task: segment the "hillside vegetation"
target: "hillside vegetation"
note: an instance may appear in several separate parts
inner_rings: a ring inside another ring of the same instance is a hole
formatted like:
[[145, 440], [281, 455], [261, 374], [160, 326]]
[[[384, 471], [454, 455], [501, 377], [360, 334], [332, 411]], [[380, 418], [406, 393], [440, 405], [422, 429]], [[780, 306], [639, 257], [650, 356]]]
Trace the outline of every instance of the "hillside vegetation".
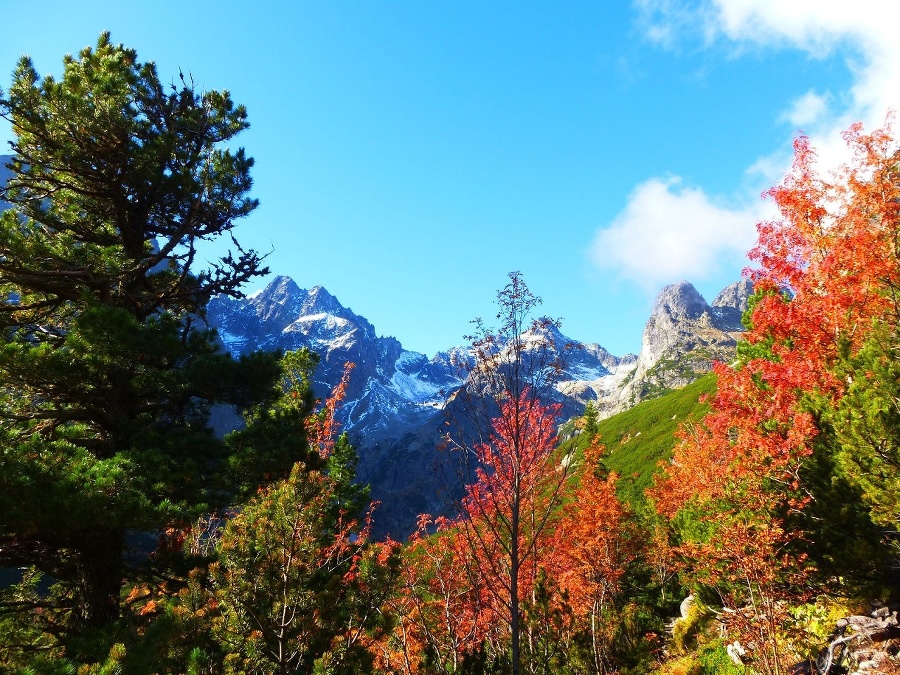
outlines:
[[[669, 459], [677, 441], [676, 433], [684, 423], [700, 420], [710, 410], [706, 399], [715, 392], [716, 375], [709, 372], [683, 388], [667, 392], [659, 397], [642, 402], [631, 408], [597, 423], [596, 440], [605, 448], [601, 461], [606, 470], [618, 473], [617, 491], [620, 497], [635, 508], [640, 508], [645, 501], [644, 493], [660, 469], [660, 462]], [[584, 449], [592, 439], [580, 432], [573, 440], [563, 443], [561, 447], [567, 452], [574, 450], [576, 459], [582, 458]], [[561, 430], [564, 437], [575, 429], [575, 424], [571, 422]]]

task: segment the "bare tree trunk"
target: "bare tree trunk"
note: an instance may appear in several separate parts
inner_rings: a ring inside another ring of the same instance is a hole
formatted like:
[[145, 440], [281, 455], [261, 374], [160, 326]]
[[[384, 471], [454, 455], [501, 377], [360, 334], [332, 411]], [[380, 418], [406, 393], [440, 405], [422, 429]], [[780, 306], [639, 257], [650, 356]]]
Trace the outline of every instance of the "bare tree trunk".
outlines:
[[512, 675], [520, 675], [520, 616], [518, 579], [520, 566], [518, 538], [519, 532], [519, 503], [517, 498], [513, 505], [511, 521], [510, 554], [510, 614]]
[[85, 627], [101, 627], [117, 619], [119, 615], [119, 598], [122, 582], [122, 557], [124, 546], [124, 534], [118, 530], [106, 530], [93, 533], [84, 537], [77, 553], [76, 589], [74, 615], [78, 623]]

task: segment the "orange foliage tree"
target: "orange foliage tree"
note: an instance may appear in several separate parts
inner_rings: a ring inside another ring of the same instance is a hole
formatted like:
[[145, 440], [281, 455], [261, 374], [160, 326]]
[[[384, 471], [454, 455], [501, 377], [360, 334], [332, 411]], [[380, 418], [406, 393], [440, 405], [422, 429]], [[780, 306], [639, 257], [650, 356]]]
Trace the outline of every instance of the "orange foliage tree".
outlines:
[[679, 527], [681, 541], [677, 551], [696, 581], [715, 587], [721, 592], [735, 636], [758, 646], [751, 656], [763, 672], [780, 673], [794, 656], [783, 628], [788, 602], [813, 591], [813, 570], [805, 554], [811, 544], [824, 547], [828, 542], [811, 542], [809, 511], [817, 507], [808, 469], [830, 450], [822, 437], [823, 410], [840, 404], [850, 380], [836, 376], [841, 362], [861, 349], [877, 326], [897, 325], [897, 301], [900, 282], [898, 211], [900, 204], [897, 145], [887, 129], [865, 134], [857, 124], [844, 135], [853, 153], [852, 163], [825, 177], [816, 170], [816, 154], [805, 137], [796, 139], [794, 165], [782, 182], [768, 191], [782, 217], [758, 225], [759, 241], [749, 255], [760, 267], [751, 272], [757, 292], [736, 364], [717, 364], [718, 388], [711, 411], [702, 424], [682, 430], [682, 442], [652, 493], [658, 510]]
[[556, 446], [557, 407], [544, 405], [533, 398], [526, 387], [517, 398], [503, 401], [487, 441], [476, 445], [475, 450], [480, 465], [476, 471], [476, 482], [468, 486], [462, 503], [463, 512], [458, 524], [479, 572], [478, 579], [485, 587], [493, 622], [499, 621], [508, 626], [514, 674], [519, 672], [522, 603], [530, 597], [541, 569], [547, 567], [552, 553], [550, 520], [557, 513], [561, 490], [568, 476], [567, 464], [553, 464], [551, 455]]
[[551, 554], [548, 543], [562, 488], [568, 476], [568, 463], [553, 462], [559, 407], [546, 403], [554, 394], [553, 386], [561, 368], [558, 346], [558, 322], [545, 317], [533, 318], [534, 311], [542, 300], [531, 293], [519, 272], [511, 272], [508, 283], [497, 295], [499, 326], [490, 329], [478, 319], [470, 350], [474, 361], [463, 394], [459, 397], [467, 424], [460, 424], [463, 432], [447, 439], [465, 458], [467, 478], [475, 480], [466, 489], [456, 525], [469, 551], [469, 564], [478, 570], [472, 576], [482, 587], [488, 620], [493, 628], [507, 627], [505, 635], [495, 630], [486, 634], [492, 656], [500, 658], [508, 652], [513, 674], [521, 672], [521, 640], [523, 632], [523, 603], [529, 598], [545, 558]]
[[622, 582], [628, 566], [638, 559], [642, 551], [636, 527], [629, 512], [616, 495], [615, 486], [618, 477], [614, 472], [602, 479], [598, 471], [602, 448], [594, 442], [585, 449], [585, 460], [580, 484], [555, 531], [556, 569], [554, 573], [569, 602], [578, 623], [577, 628], [589, 636], [593, 673], [616, 672], [609, 653], [617, 621], [614, 612], [615, 602], [622, 592]]
[[443, 517], [434, 519], [424, 514], [419, 518], [418, 527], [404, 551], [400, 587], [386, 609], [396, 620], [391, 638], [382, 642], [377, 665], [386, 672], [413, 674], [419, 672], [458, 673], [467, 659], [478, 653], [491, 631], [487, 608], [485, 585], [478, 582], [478, 568], [472, 565], [468, 542], [458, 525]]

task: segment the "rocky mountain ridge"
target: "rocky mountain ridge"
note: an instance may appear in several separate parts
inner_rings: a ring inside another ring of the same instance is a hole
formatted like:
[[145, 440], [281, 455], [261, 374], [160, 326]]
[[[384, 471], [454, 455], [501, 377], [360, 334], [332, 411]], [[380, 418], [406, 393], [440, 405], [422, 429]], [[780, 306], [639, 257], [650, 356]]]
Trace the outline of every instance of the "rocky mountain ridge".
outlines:
[[724, 288], [710, 305], [690, 283], [684, 281], [664, 287], [658, 295], [642, 336], [642, 348], [631, 377], [617, 393], [615, 402], [608, 408], [615, 412], [624, 411], [640, 401], [688, 384], [710, 370], [715, 361], [729, 362], [733, 357], [738, 338], [743, 329], [740, 319], [747, 308], [752, 289], [752, 282], [743, 279]]
[[[278, 276], [262, 290], [244, 299], [214, 297], [207, 310], [208, 323], [217, 329], [224, 346], [235, 355], [254, 350], [288, 350], [306, 346], [321, 356], [315, 384], [316, 394], [323, 397], [338, 381], [348, 360], [355, 364], [340, 418], [360, 454], [359, 479], [372, 485], [372, 496], [383, 503], [379, 531], [401, 537], [408, 533], [418, 513], [440, 511], [444, 505], [435, 473], [448, 473], [447, 458], [437, 450], [452, 412], [453, 395], [464, 384], [468, 354], [464, 347], [454, 347], [431, 357], [404, 349], [394, 337], [379, 337], [370, 322], [343, 305], [324, 288], [301, 289], [290, 277]], [[579, 414], [587, 401], [592, 401], [604, 417], [671, 388], [683, 386], [711, 368], [713, 360], [731, 360], [740, 328], [740, 317], [751, 289], [748, 281], [730, 285], [709, 305], [689, 282], [682, 282], [662, 289], [646, 326], [640, 355], [614, 356], [598, 344], [573, 341], [551, 326], [540, 335], [525, 336], [561, 358], [563, 365], [554, 396], [566, 417]], [[458, 481], [444, 480], [442, 486], [452, 493], [460, 488]]]
[[452, 364], [453, 360], [451, 353], [441, 353], [430, 359], [419, 353], [405, 350], [395, 338], [377, 336], [374, 327], [365, 319], [342, 305], [325, 288], [300, 289], [290, 277], [278, 276], [262, 291], [243, 299], [219, 297], [213, 299], [207, 309], [207, 321], [217, 329], [224, 346], [235, 355], [256, 350], [284, 351], [307, 347], [319, 355], [320, 363], [315, 375], [314, 388], [318, 396], [325, 396], [340, 379], [346, 361], [355, 365], [348, 389], [341, 422], [358, 437], [376, 440], [400, 427], [413, 426], [440, 407], [447, 393], [462, 384], [462, 376]]

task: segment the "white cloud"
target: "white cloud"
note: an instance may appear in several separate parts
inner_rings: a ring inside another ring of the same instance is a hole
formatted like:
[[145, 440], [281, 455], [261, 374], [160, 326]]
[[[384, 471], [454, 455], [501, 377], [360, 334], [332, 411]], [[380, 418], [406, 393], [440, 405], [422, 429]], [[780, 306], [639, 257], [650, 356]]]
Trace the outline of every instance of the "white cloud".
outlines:
[[[745, 178], [753, 177], [766, 186], [778, 182], [790, 165], [792, 135], [800, 128], [809, 135], [822, 167], [832, 168], [847, 159], [847, 149], [840, 133], [859, 120], [869, 129], [883, 126], [888, 111], [900, 109], [900, 43], [895, 34], [900, 19], [900, 4], [878, 0], [857, 0], [851, 5], [843, 0], [634, 0], [647, 38], [674, 49], [680, 40], [700, 38], [708, 49], [724, 42], [739, 53], [746, 48], [799, 49], [818, 59], [837, 54], [844, 60], [854, 80], [849, 90], [820, 93], [811, 90], [794, 101], [785, 101], [773, 107], [772, 118], [792, 125], [779, 148], [760, 148], [761, 156], [745, 170]], [[622, 214], [595, 235], [590, 258], [601, 268], [614, 269], [622, 276], [650, 289], [685, 278], [697, 281], [736, 261], [755, 243], [754, 223], [773, 214], [769, 202], [747, 207], [744, 200], [730, 205], [711, 198], [701, 189], [684, 187], [678, 180], [653, 178], [635, 187]]]
[[675, 46], [679, 39], [696, 38], [699, 31], [707, 46], [723, 41], [734, 48], [798, 49], [817, 59], [839, 53], [855, 80], [850, 89], [826, 100], [811, 91], [789, 105], [789, 111], [781, 117], [796, 126], [813, 126], [805, 129], [817, 146], [831, 145], [852, 122], [861, 121], [869, 128], [881, 126], [889, 109], [900, 108], [900, 41], [896, 37], [896, 27], [900, 19], [900, 4], [881, 0], [855, 0], [852, 5], [844, 0], [702, 0], [698, 3], [679, 0], [634, 0], [646, 38], [667, 46]]
[[724, 37], [735, 44], [750, 44], [762, 47], [790, 47], [806, 51], [813, 59], [836, 53], [843, 57], [853, 79], [850, 89], [824, 102], [816, 101], [816, 94], [809, 92], [795, 102], [784, 117], [795, 127], [803, 126], [817, 152], [823, 166], [831, 167], [845, 160], [847, 156], [841, 133], [854, 122], [861, 121], [870, 129], [883, 126], [887, 112], [900, 106], [900, 42], [896, 37], [896, 26], [900, 18], [900, 5], [880, 0], [857, 0], [852, 4], [830, 0], [712, 0], [703, 14], [710, 33]]
[[653, 178], [637, 186], [630, 195], [626, 207], [610, 226], [599, 231], [596, 235], [590, 251], [591, 260], [600, 268], [613, 269], [622, 277], [636, 283], [649, 291], [654, 291], [661, 285], [684, 279], [701, 281], [711, 277], [728, 266], [741, 267], [744, 256], [755, 240], [755, 223], [765, 214], [763, 202], [751, 207], [731, 208], [714, 203], [701, 189], [685, 186], [677, 176], [664, 179]]
[[821, 95], [811, 90], [794, 101], [789, 109], [783, 112], [779, 119], [787, 122], [797, 129], [819, 122], [828, 111], [829, 99], [831, 98], [829, 94]]
[[[769, 48], [789, 47], [805, 51], [814, 59], [837, 53], [841, 54], [854, 78], [851, 88], [840, 97], [843, 107], [834, 109], [833, 114], [819, 118], [816, 128], [805, 130], [827, 142], [854, 121], [862, 121], [868, 127], [881, 126], [888, 110], [900, 106], [900, 42], [896, 36], [896, 27], [900, 18], [900, 5], [882, 0], [855, 0], [852, 5], [844, 0], [710, 0], [694, 11], [696, 19], [703, 21], [708, 36], [721, 36], [736, 45], [752, 45]], [[661, 3], [645, 0], [642, 7], [653, 6], [658, 18], [654, 24], [683, 25], [684, 21], [679, 12], [674, 11], [670, 0]], [[664, 30], [656, 25], [654, 32]]]

